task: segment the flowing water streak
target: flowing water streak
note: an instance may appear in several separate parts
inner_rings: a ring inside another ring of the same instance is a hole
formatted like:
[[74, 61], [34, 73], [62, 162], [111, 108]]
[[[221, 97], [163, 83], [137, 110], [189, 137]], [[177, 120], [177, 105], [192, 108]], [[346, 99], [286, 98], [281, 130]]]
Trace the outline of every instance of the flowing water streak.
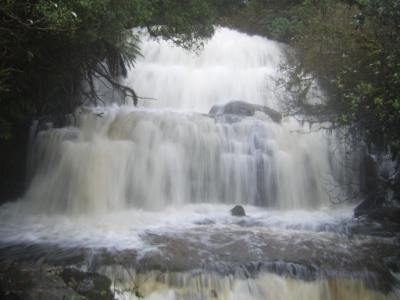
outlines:
[[164, 42], [146, 41], [142, 44], [143, 58], [131, 73], [127, 83], [132, 85], [140, 95], [160, 99], [154, 102], [146, 102], [147, 109], [115, 106], [97, 110], [102, 113], [102, 118], [96, 113], [82, 114], [77, 128], [67, 128], [43, 131], [38, 134], [35, 150], [37, 170], [25, 199], [33, 210], [72, 214], [107, 212], [131, 208], [162, 209], [168, 206], [192, 203], [215, 203], [246, 204], [286, 209], [311, 208], [316, 209], [329, 204], [329, 195], [325, 189], [335, 186], [334, 176], [342, 175], [345, 170], [337, 163], [337, 153], [331, 150], [336, 146], [334, 138], [323, 133], [303, 134], [295, 132], [301, 129], [297, 122], [289, 119], [280, 124], [274, 123], [264, 113], [256, 113], [255, 117], [239, 118], [213, 117], [205, 114], [214, 105], [234, 99], [244, 100], [252, 103], [278, 107], [283, 92], [276, 87], [277, 70], [283, 59], [283, 51], [279, 44], [259, 37], [253, 37], [223, 28], [218, 30], [199, 56]]
[[288, 124], [281, 125], [272, 122], [263, 114], [255, 117], [241, 120], [232, 124], [200, 114], [184, 114], [171, 112], [139, 111], [117, 109], [117, 113], [110, 113], [101, 118], [91, 115], [85, 115], [81, 122], [80, 130], [69, 128], [40, 132], [36, 144], [37, 160], [41, 161], [26, 198], [33, 207], [41, 211], [64, 213], [101, 212], [121, 210], [131, 207], [151, 209], [162, 209], [169, 205], [176, 205], [192, 203], [239, 203], [288, 209], [299, 208], [316, 208], [329, 203], [324, 187], [326, 181], [333, 182], [328, 149], [331, 139], [321, 139], [319, 134], [305, 135], [292, 133]]
[[213, 105], [235, 100], [239, 100], [266, 105], [277, 108], [277, 102], [278, 90], [276, 84], [278, 77], [279, 68], [285, 57], [283, 45], [257, 36], [251, 36], [225, 28], [219, 28], [212, 39], [208, 41], [203, 50], [198, 54], [173, 46], [170, 42], [145, 39], [141, 45], [143, 56], [128, 77], [127, 83], [135, 88], [139, 95], [158, 99], [154, 101], [141, 101], [147, 107], [172, 109], [174, 110], [207, 113]]
[[111, 273], [118, 278], [123, 278], [123, 284], [116, 287], [120, 293], [119, 299], [127, 300], [140, 299], [134, 295], [145, 295], [145, 299], [156, 300], [213, 299], [248, 300], [257, 300], [261, 299], [268, 300], [333, 300], [340, 299], [363, 300], [398, 299], [398, 294], [393, 292], [386, 295], [377, 291], [370, 291], [361, 280], [353, 279], [341, 279], [319, 280], [307, 282], [270, 274], [263, 274], [255, 278], [249, 278], [240, 273], [233, 276], [221, 277], [215, 274], [172, 273], [150, 272], [143, 274], [137, 274], [123, 270], [116, 273], [114, 269]]

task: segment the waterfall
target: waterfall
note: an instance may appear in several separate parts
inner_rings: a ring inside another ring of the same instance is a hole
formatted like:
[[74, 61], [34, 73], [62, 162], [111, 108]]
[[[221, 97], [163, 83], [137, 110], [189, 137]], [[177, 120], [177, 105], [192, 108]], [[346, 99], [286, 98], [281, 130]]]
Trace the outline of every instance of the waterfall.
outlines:
[[246, 35], [230, 29], [220, 28], [216, 32], [213, 38], [207, 42], [203, 50], [199, 53], [191, 52], [175, 46], [166, 41], [144, 40], [141, 47], [144, 58], [138, 61], [135, 68], [128, 77], [127, 84], [133, 86], [139, 95], [157, 99], [153, 101], [141, 101], [146, 107], [171, 109], [181, 111], [198, 112], [207, 113], [213, 105], [235, 100], [240, 100], [277, 108], [277, 98], [282, 92], [278, 90], [276, 83], [280, 66], [285, 61], [284, 46], [276, 42], [259, 37]]
[[284, 60], [284, 50], [280, 44], [260, 37], [254, 37], [221, 27], [200, 54], [181, 49], [164, 41], [144, 40], [141, 45], [143, 56], [129, 75], [126, 83], [134, 88], [138, 94], [155, 100], [143, 100], [139, 107], [111, 105], [93, 109], [80, 115], [77, 126], [43, 131], [38, 134], [34, 147], [35, 174], [25, 198], [30, 210], [72, 214], [118, 211], [133, 208], [156, 210], [193, 203], [243, 204], [281, 209], [317, 209], [330, 204], [327, 189], [336, 186], [334, 176], [345, 172], [338, 162], [340, 153], [333, 151], [336, 146], [334, 137], [321, 132], [303, 134], [298, 122], [288, 117], [278, 124], [261, 111], [251, 116], [208, 115], [212, 106], [236, 99], [279, 109], [279, 102], [285, 94], [276, 84], [279, 66]]
[[[113, 289], [117, 299], [138, 299], [140, 294], [149, 299], [398, 299], [400, 294], [394, 283], [398, 282], [398, 244], [392, 232], [364, 219], [354, 219], [350, 205], [332, 207], [332, 200], [345, 199], [353, 189], [345, 184], [350, 177], [356, 183], [359, 173], [346, 167], [346, 149], [336, 136], [302, 124], [291, 117], [280, 116], [276, 111], [289, 95], [277, 85], [280, 64], [285, 63], [285, 46], [272, 41], [220, 27], [199, 54], [183, 50], [166, 41], [155, 41], [143, 35], [141, 47], [143, 54], [125, 82], [141, 96], [154, 99], [141, 100], [138, 107], [119, 103], [109, 90], [105, 106], [80, 107], [68, 127], [54, 128], [48, 126], [32, 136], [29, 170], [30, 184], [23, 199], [0, 206], [0, 260], [78, 267], [104, 274], [113, 280]], [[232, 216], [228, 211], [236, 204], [244, 205], [246, 217]]]

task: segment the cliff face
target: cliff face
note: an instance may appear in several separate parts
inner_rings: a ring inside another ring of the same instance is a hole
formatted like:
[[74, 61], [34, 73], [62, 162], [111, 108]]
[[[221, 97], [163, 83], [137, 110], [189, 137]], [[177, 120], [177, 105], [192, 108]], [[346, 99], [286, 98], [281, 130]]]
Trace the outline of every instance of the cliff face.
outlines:
[[356, 217], [365, 216], [374, 220], [379, 221], [400, 223], [400, 161], [397, 159], [394, 160], [390, 157], [379, 152], [373, 154], [365, 154], [360, 170], [362, 172], [361, 176], [360, 189], [364, 199], [355, 209], [354, 213]]
[[24, 192], [26, 184], [26, 160], [28, 151], [29, 137], [29, 122], [27, 121], [19, 124], [15, 127], [10, 138], [8, 139], [0, 139], [0, 204], [13, 200], [21, 196]]

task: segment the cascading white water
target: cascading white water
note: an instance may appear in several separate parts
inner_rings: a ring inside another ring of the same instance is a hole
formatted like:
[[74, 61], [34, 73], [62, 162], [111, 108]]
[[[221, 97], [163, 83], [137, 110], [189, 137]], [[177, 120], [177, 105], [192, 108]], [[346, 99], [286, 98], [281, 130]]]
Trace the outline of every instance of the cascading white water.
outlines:
[[238, 203], [289, 209], [298, 208], [317, 208], [329, 202], [323, 185], [332, 181], [332, 170], [329, 163], [329, 138], [321, 139], [321, 134], [303, 135], [291, 132], [288, 124], [282, 125], [271, 122], [264, 114], [231, 124], [198, 114], [182, 114], [170, 112], [128, 111], [114, 113], [101, 118], [91, 115], [85, 116], [79, 131], [72, 129], [49, 130], [40, 133], [37, 140], [36, 155], [43, 158], [26, 196], [27, 201], [35, 208], [43, 211], [76, 213], [115, 210], [121, 210], [131, 207], [143, 207], [151, 209], [161, 209], [167, 206], [191, 203]]
[[[199, 56], [163, 42], [143, 41], [142, 49], [144, 57], [130, 74], [127, 83], [134, 87], [139, 95], [159, 99], [143, 103], [153, 108], [112, 107], [101, 109], [102, 116], [95, 112], [82, 115], [77, 128], [67, 128], [40, 132], [36, 141], [35, 160], [39, 162], [37, 172], [25, 197], [33, 210], [62, 213], [103, 212], [132, 208], [162, 209], [170, 205], [197, 203], [247, 204], [285, 209], [304, 208], [319, 208], [330, 203], [325, 187], [334, 185], [333, 175], [338, 169], [330, 149], [334, 142], [333, 138], [322, 133], [304, 134], [295, 132], [301, 129], [297, 122], [289, 119], [280, 124], [273, 122], [266, 114], [258, 112], [252, 117], [238, 117], [232, 120], [223, 116], [212, 116], [204, 114], [214, 105], [236, 99], [276, 107], [283, 92], [276, 88], [277, 70], [283, 59], [283, 52], [277, 43], [258, 37], [252, 37], [227, 29], [218, 29], [215, 35]], [[184, 110], [192, 112], [175, 112]]]
[[[114, 279], [120, 292], [118, 299], [137, 299], [131, 291], [139, 291], [148, 299], [348, 299], [398, 299], [398, 289], [386, 295], [369, 290], [369, 285], [379, 288], [391, 274], [382, 264], [387, 257], [396, 255], [398, 247], [391, 240], [360, 235], [350, 239], [346, 234], [353, 224], [351, 210], [347, 207], [331, 210], [329, 196], [343, 197], [344, 192], [339, 187], [352, 173], [343, 165], [343, 151], [334, 136], [322, 132], [304, 133], [299, 123], [290, 117], [278, 122], [269, 114], [258, 111], [252, 116], [221, 114], [223, 104], [233, 100], [240, 100], [277, 109], [286, 92], [276, 87], [279, 64], [285, 60], [282, 46], [272, 41], [220, 28], [198, 56], [163, 41], [144, 40], [142, 46], [143, 56], [126, 81], [141, 96], [158, 100], [140, 100], [140, 106], [110, 104], [106, 107], [82, 108], [74, 126], [39, 131], [32, 145], [30, 167], [31, 181], [27, 192], [21, 201], [0, 206], [0, 255], [37, 260], [64, 261], [66, 252], [90, 251], [89, 260], [101, 260], [103, 256], [99, 249], [106, 250], [105, 261], [115, 258], [113, 267], [100, 263], [97, 270]], [[240, 218], [229, 215], [229, 210], [235, 204], [245, 204], [247, 217]], [[207, 113], [215, 105], [222, 105], [211, 114]], [[156, 268], [169, 272], [153, 272]]]
[[151, 97], [157, 99], [153, 101], [146, 100], [141, 103], [147, 107], [172, 109], [174, 110], [207, 113], [213, 105], [235, 100], [241, 100], [257, 104], [261, 104], [276, 108], [278, 92], [276, 82], [280, 65], [285, 59], [283, 45], [260, 37], [248, 35], [224, 28], [220, 28], [199, 54], [174, 46], [169, 42], [163, 41], [145, 40], [141, 47], [144, 58], [138, 61], [135, 68], [128, 77], [127, 83], [135, 88], [140, 96]]

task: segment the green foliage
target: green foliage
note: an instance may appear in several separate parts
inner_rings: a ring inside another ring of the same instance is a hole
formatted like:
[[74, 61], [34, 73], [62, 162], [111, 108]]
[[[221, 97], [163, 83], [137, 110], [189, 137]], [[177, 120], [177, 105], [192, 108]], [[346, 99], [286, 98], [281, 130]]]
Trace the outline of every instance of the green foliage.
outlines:
[[301, 26], [298, 19], [292, 14], [288, 8], [301, 2], [301, 0], [252, 0], [248, 1], [242, 1], [240, 5], [236, 6], [236, 10], [224, 20], [223, 25], [233, 27], [246, 32], [263, 35], [280, 41], [287, 42], [294, 36], [298, 26]]
[[191, 48], [199, 39], [211, 37], [217, 12], [214, 1], [192, 0], [67, 0], [0, 0], [0, 104], [2, 108], [0, 114], [0, 136], [4, 137], [9, 136], [12, 126], [23, 119], [35, 116], [62, 114], [71, 112], [84, 101], [99, 101], [94, 85], [95, 78], [100, 78], [137, 102], [137, 96], [133, 90], [118, 83], [120, 77], [126, 75], [127, 69], [133, 66], [136, 58], [140, 54], [138, 46], [138, 38], [130, 29], [134, 27], [147, 27], [153, 35], [170, 39], [187, 48]]
[[[370, 144], [397, 155], [400, 150], [400, 9], [400, 0], [322, 0], [285, 1], [279, 2], [262, 0], [252, 0], [246, 10], [247, 16], [254, 23], [263, 25], [258, 33], [280, 40], [287, 41], [296, 51], [296, 56], [291, 64], [285, 67], [290, 79], [285, 83], [288, 90], [292, 91], [296, 102], [290, 104], [288, 113], [300, 113], [312, 121], [330, 122], [333, 127], [347, 127], [353, 135], [362, 138]], [[311, 86], [317, 82], [328, 93], [325, 99], [311, 103], [308, 94], [312, 91]]]
[[[334, 84], [331, 88], [333, 97], [329, 100], [333, 113], [339, 113], [346, 117], [344, 124], [350, 126], [370, 143], [390, 152], [395, 155], [399, 154], [400, 136], [399, 128], [400, 122], [400, 111], [397, 105], [400, 94], [400, 82], [398, 76], [400, 69], [400, 1], [374, 1], [360, 1], [354, 6], [348, 9], [354, 9], [356, 13], [346, 19], [347, 23], [343, 30], [342, 36], [348, 35], [353, 37], [353, 41], [348, 43], [343, 52], [346, 57], [336, 58], [338, 62], [331, 70], [330, 77], [335, 76]], [[340, 43], [341, 39], [331, 42], [335, 45]], [[323, 55], [322, 59], [329, 59]]]
[[290, 19], [285, 17], [279, 17], [274, 19], [266, 26], [270, 27], [270, 33], [271, 37], [277, 39], [290, 40], [293, 36], [294, 33], [297, 29], [300, 26], [299, 21]]
[[213, 33], [213, 22], [216, 17], [216, 13], [211, 1], [195, 0], [184, 0], [180, 1], [174, 0], [166, 0], [162, 1], [156, 0], [150, 0], [146, 1], [136, 1], [139, 2], [144, 2], [139, 6], [143, 13], [143, 18], [139, 24], [134, 24], [137, 26], [146, 26], [152, 36], [160, 36], [172, 40], [177, 44], [186, 48], [191, 48], [193, 42], [205, 37], [210, 37]]

